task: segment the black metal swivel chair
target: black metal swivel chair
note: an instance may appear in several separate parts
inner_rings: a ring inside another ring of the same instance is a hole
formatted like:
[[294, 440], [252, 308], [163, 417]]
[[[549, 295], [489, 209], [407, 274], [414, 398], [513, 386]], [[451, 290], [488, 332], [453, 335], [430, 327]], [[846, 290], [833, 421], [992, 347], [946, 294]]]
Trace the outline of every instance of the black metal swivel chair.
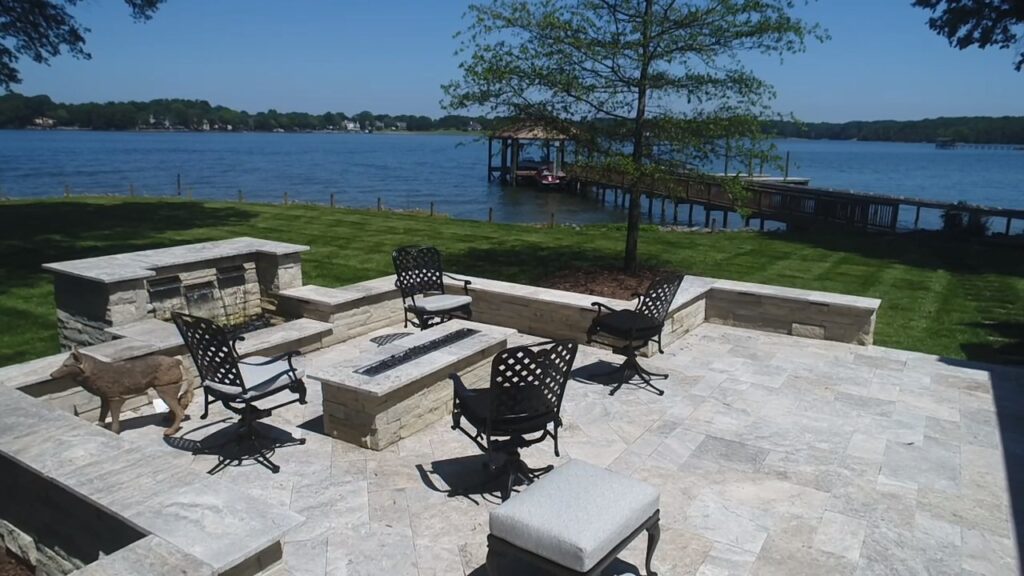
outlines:
[[[472, 301], [468, 291], [469, 281], [456, 278], [443, 272], [441, 254], [437, 249], [431, 246], [405, 246], [394, 250], [392, 256], [396, 277], [395, 285], [400, 291], [405, 312], [405, 326], [412, 325], [423, 330], [455, 318], [472, 319], [471, 305]], [[446, 294], [444, 277], [463, 283], [464, 295]]]
[[[235, 347], [244, 337], [230, 339], [222, 326], [209, 319], [173, 311], [172, 316], [198, 371], [204, 394], [204, 409], [201, 419], [207, 419], [211, 402], [221, 402], [224, 407], [239, 416], [237, 436], [217, 446], [196, 448], [198, 453], [212, 453], [231, 442], [250, 445], [258, 449], [250, 457], [276, 474], [280, 468], [268, 458], [274, 448], [280, 446], [255, 426], [256, 421], [270, 416], [274, 410], [295, 403], [306, 404], [306, 392], [303, 369], [295, 366], [292, 360], [300, 353], [290, 352], [276, 357], [250, 356], [241, 360]], [[298, 397], [265, 409], [254, 403], [285, 391], [295, 393]], [[296, 439], [287, 445], [304, 444], [305, 439]]]
[[[532, 345], [509, 348], [498, 353], [491, 363], [490, 388], [468, 389], [457, 374], [450, 375], [454, 385], [453, 429], [463, 431], [488, 457], [488, 468], [496, 478], [508, 477], [502, 488], [502, 500], [508, 499], [517, 484], [528, 484], [552, 467], [531, 470], [521, 459], [519, 450], [549, 438], [553, 439], [555, 455], [559, 456], [558, 431], [562, 424], [559, 411], [578, 347], [574, 341], [565, 340], [544, 342]], [[476, 430], [471, 432], [462, 426], [463, 418]]]
[[652, 341], [657, 342], [659, 352], [663, 353], [661, 335], [668, 312], [682, 282], [683, 275], [670, 275], [657, 278], [651, 282], [645, 294], [635, 294], [638, 300], [635, 310], [617, 310], [598, 302], [591, 304], [597, 308], [597, 314], [587, 332], [587, 342], [603, 344], [610, 347], [618, 354], [625, 356], [623, 363], [609, 375], [616, 382], [609, 395], [614, 395], [623, 385], [636, 377], [658, 394], [663, 395], [664, 391], [653, 384], [652, 379], [665, 379], [668, 375], [651, 372], [642, 367], [637, 360], [637, 351], [646, 346]]

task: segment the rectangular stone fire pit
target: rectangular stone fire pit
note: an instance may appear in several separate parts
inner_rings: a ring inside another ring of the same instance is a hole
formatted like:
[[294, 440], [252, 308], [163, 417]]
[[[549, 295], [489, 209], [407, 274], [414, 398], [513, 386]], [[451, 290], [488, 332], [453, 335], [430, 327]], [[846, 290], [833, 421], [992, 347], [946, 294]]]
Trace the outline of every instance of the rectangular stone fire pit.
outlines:
[[309, 378], [321, 382], [323, 394], [323, 419], [325, 431], [333, 437], [374, 450], [381, 450], [439, 420], [451, 411], [453, 391], [446, 377], [453, 372], [463, 372], [486, 362], [499, 351], [507, 347], [507, 339], [516, 330], [457, 320], [406, 337], [362, 355], [310, 371]]

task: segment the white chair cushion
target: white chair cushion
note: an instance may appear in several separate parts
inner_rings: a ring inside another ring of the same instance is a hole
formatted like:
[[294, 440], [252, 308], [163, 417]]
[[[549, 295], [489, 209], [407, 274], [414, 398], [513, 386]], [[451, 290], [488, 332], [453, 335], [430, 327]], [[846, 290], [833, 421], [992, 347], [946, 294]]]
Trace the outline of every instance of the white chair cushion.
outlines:
[[434, 295], [415, 297], [415, 306], [409, 306], [419, 310], [429, 312], [440, 312], [452, 310], [471, 304], [472, 298], [467, 295], [438, 294]]
[[305, 375], [303, 368], [297, 366], [293, 371], [286, 360], [273, 361], [267, 357], [253, 355], [242, 359], [239, 364], [239, 369], [246, 387], [246, 394], [240, 394], [239, 388], [214, 382], [204, 381], [204, 385], [223, 393], [237, 396], [240, 399], [248, 399], [275, 390], [287, 387], [294, 380], [303, 379]]
[[578, 572], [586, 572], [655, 513], [659, 506], [659, 491], [651, 485], [579, 460], [571, 460], [543, 477], [520, 493], [490, 512], [489, 521], [491, 534], [521, 548]]

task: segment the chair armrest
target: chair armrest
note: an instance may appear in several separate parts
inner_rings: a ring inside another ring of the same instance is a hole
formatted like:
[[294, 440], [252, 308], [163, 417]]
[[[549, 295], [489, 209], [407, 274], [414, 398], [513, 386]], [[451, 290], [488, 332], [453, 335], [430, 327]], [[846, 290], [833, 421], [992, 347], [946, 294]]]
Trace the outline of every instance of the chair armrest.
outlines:
[[464, 279], [458, 278], [446, 273], [443, 273], [443, 276], [457, 282], [461, 282], [463, 285], [463, 289], [468, 296], [468, 288], [471, 284], [471, 281]]
[[602, 310], [606, 310], [610, 312], [616, 312], [617, 310], [607, 305], [600, 302], [594, 302], [590, 305], [597, 309], [598, 316], [601, 314]]
[[285, 361], [287, 362], [290, 370], [295, 371], [295, 367], [292, 360], [303, 355], [301, 351], [290, 351], [258, 362], [254, 362], [249, 359], [242, 359], [238, 362], [249, 365], [265, 365], [272, 364], [276, 362]]
[[232, 349], [236, 356], [236, 357], [239, 355], [237, 349], [237, 343], [239, 342], [243, 342], [245, 341], [245, 337], [240, 335], [240, 336], [235, 337], [231, 344]]
[[449, 378], [452, 382], [456, 390], [468, 390], [460, 376], [456, 373], [449, 373]]

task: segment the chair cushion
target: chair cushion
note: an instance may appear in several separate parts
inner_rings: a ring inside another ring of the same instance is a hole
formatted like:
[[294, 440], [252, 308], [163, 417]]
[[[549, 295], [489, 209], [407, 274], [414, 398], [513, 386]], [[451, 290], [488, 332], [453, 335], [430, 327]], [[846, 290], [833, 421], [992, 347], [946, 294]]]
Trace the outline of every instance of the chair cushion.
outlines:
[[420, 296], [415, 299], [415, 306], [410, 305], [411, 308], [426, 312], [440, 312], [449, 311], [466, 306], [470, 305], [472, 301], [471, 297], [467, 295], [437, 294], [436, 295]]
[[659, 506], [659, 493], [654, 486], [579, 460], [572, 460], [545, 476], [489, 513], [490, 534], [572, 570], [585, 573], [655, 513]]
[[636, 339], [647, 339], [655, 337], [662, 329], [663, 323], [656, 319], [632, 310], [620, 310], [599, 316], [594, 321], [598, 330], [616, 338], [627, 339], [631, 336]]
[[242, 359], [239, 363], [239, 369], [246, 387], [246, 391], [243, 395], [238, 387], [205, 381], [204, 385], [223, 394], [233, 396], [239, 399], [249, 399], [285, 388], [295, 380], [303, 379], [305, 375], [304, 371], [300, 366], [292, 370], [286, 360], [276, 360], [266, 357], [253, 355]]
[[[489, 388], [477, 389], [462, 389], [456, 388], [455, 392], [461, 413], [477, 430], [484, 431], [491, 413], [493, 390]], [[555, 418], [554, 412], [547, 412], [540, 414], [515, 413], [514, 407], [512, 412], [492, 423], [492, 436], [510, 436], [535, 433], [543, 431]], [[544, 393], [538, 386], [533, 386], [520, 391], [524, 394], [531, 395], [540, 395]], [[530, 402], [535, 405], [540, 405], [535, 402]]]

